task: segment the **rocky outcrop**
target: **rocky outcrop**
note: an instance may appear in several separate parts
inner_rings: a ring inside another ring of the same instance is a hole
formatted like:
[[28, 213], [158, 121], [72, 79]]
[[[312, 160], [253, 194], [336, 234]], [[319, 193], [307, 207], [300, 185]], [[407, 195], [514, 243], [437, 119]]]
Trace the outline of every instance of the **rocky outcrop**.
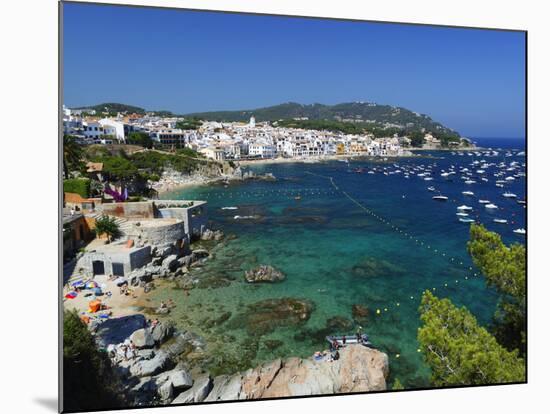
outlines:
[[225, 375], [214, 378], [211, 389], [206, 397], [202, 399], [210, 384], [209, 378], [202, 378], [198, 388], [198, 379], [191, 389], [179, 395], [173, 400], [172, 404], [207, 401], [247, 400], [254, 399], [359, 392], [379, 391], [386, 390], [386, 380], [389, 374], [388, 356], [377, 350], [358, 345], [350, 345], [340, 351], [340, 358], [335, 361], [315, 361], [311, 359], [290, 358], [285, 360], [278, 359], [242, 373], [229, 376]]
[[113, 318], [106, 321], [99, 325], [95, 332], [95, 336], [99, 346], [106, 349], [109, 345], [113, 345], [121, 343], [132, 334], [136, 330], [145, 328], [146, 324], [146, 320], [144, 316], [139, 314], [117, 318]]
[[146, 360], [142, 360], [138, 361], [131, 365], [129, 370], [131, 374], [137, 377], [141, 377], [150, 376], [157, 374], [167, 369], [172, 365], [173, 367], [172, 361], [167, 353], [162, 351], [158, 351], [153, 358]]
[[140, 349], [145, 348], [150, 348], [155, 345], [155, 341], [149, 329], [143, 328], [133, 332], [129, 337], [130, 341], [134, 344], [136, 348]]
[[224, 236], [224, 233], [220, 230], [213, 231], [209, 229], [208, 229], [203, 232], [201, 236], [201, 240], [205, 241], [209, 241], [213, 240], [218, 241], [222, 240]]
[[188, 390], [179, 394], [172, 402], [172, 404], [182, 404], [195, 403], [204, 401], [212, 389], [212, 379], [208, 376], [203, 376], [196, 379], [192, 387]]
[[245, 272], [245, 280], [250, 283], [267, 282], [276, 282], [285, 280], [285, 275], [281, 272], [273, 267], [269, 265], [261, 265], [256, 268]]

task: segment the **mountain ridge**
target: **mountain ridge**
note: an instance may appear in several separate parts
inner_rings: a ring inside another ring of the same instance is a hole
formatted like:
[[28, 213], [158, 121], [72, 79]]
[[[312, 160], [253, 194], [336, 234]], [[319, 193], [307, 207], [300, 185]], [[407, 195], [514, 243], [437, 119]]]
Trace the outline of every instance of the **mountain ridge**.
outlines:
[[360, 101], [328, 105], [319, 103], [307, 104], [302, 104], [295, 102], [288, 102], [276, 105], [253, 109], [198, 112], [190, 113], [183, 115], [189, 117], [196, 117], [204, 120], [226, 122], [245, 122], [253, 115], [258, 122], [274, 122], [287, 119], [306, 119], [310, 121], [324, 120], [358, 124], [380, 128], [390, 128], [406, 130], [421, 130], [448, 135], [460, 136], [458, 132], [434, 120], [428, 115], [415, 112], [403, 107], [377, 104], [372, 102]]
[[136, 106], [118, 103], [104, 103], [76, 108], [80, 109], [93, 109], [99, 112], [128, 112], [142, 114], [149, 112], [162, 116], [172, 116], [193, 117], [208, 121], [229, 122], [247, 122], [251, 116], [255, 116], [256, 121], [276, 123], [282, 121], [282, 125], [291, 126], [295, 123], [297, 127], [302, 125], [306, 127], [316, 121], [335, 123], [346, 126], [352, 131], [357, 130], [373, 131], [406, 132], [429, 132], [436, 136], [461, 137], [458, 132], [434, 120], [430, 116], [416, 112], [400, 106], [385, 105], [364, 101], [356, 101], [330, 105], [318, 103], [306, 104], [291, 102], [251, 109], [194, 112], [181, 115], [177, 115], [170, 111], [152, 111]]

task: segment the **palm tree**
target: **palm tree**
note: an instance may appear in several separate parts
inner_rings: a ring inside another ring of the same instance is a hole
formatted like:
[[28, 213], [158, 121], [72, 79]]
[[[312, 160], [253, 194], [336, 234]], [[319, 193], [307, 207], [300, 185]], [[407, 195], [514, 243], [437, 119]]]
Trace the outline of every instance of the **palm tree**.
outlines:
[[120, 230], [115, 218], [104, 215], [96, 220], [95, 227], [95, 232], [97, 236], [102, 236], [100, 235], [106, 234], [108, 238], [108, 242], [111, 242], [112, 240], [120, 235]]
[[63, 169], [65, 178], [69, 178], [69, 168], [73, 168], [81, 162], [83, 153], [82, 147], [76, 142], [75, 137], [68, 135], [63, 135]]

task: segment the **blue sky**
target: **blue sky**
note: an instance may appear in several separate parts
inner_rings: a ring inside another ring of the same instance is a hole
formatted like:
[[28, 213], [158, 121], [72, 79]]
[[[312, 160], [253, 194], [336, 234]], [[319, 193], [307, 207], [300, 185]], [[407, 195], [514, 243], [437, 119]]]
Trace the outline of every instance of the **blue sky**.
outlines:
[[248, 109], [288, 102], [333, 104], [354, 101], [369, 101], [400, 106], [426, 114], [467, 136], [524, 137], [525, 60], [524, 33], [310, 19], [77, 4], [67, 2], [64, 6], [64, 102], [68, 107], [110, 102], [128, 103], [150, 109], [164, 109], [179, 113], [230, 109]]

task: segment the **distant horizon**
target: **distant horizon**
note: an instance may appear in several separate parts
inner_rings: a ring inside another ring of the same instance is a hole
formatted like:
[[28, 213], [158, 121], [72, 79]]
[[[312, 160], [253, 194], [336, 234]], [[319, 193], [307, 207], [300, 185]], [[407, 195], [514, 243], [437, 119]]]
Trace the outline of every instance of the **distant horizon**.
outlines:
[[216, 111], [258, 109], [287, 102], [332, 104], [362, 101], [402, 107], [424, 114], [465, 136], [519, 136], [525, 134], [525, 34], [521, 32], [339, 20], [168, 9], [77, 3], [64, 3], [63, 7], [64, 101], [69, 107], [88, 106], [104, 102], [134, 102], [136, 106], [158, 111], [166, 110], [179, 114]]

